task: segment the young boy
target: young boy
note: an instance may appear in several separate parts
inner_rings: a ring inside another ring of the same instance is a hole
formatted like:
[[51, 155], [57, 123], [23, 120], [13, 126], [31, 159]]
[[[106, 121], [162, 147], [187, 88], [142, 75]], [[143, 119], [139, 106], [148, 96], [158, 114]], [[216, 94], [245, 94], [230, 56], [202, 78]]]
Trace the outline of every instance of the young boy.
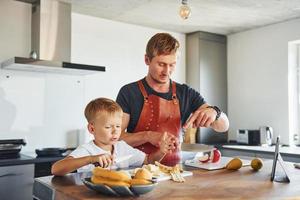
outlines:
[[[51, 171], [53, 175], [59, 175], [61, 176], [76, 170], [81, 171], [85, 171], [92, 170], [95, 165], [105, 168], [114, 166], [113, 167], [125, 168], [131, 166], [140, 166], [143, 164], [154, 163], [154, 161], [160, 161], [166, 154], [172, 152], [174, 148], [173, 141], [166, 139], [165, 136], [161, 138], [161, 142], [159, 144], [159, 150], [151, 154], [147, 155], [143, 152], [132, 147], [123, 141], [119, 141], [119, 136], [120, 138], [123, 112], [120, 106], [112, 100], [105, 98], [99, 98], [90, 102], [85, 109], [85, 116], [88, 122], [87, 129], [94, 136], [94, 140], [80, 146], [76, 149], [67, 157], [53, 164]], [[119, 157], [129, 156], [128, 155], [132, 156], [128, 159], [116, 164], [113, 161]]]

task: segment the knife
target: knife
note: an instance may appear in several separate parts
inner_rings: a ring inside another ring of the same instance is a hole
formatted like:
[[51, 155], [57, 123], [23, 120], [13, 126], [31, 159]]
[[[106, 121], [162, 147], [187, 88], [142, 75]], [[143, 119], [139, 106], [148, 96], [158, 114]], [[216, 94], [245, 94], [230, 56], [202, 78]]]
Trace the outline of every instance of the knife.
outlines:
[[[133, 156], [131, 155], [126, 155], [128, 156], [124, 156], [116, 158], [114, 161], [115, 164], [118, 164], [127, 160], [131, 158]], [[95, 167], [99, 166], [101, 165], [97, 162], [95, 163], [93, 163]]]
[[128, 156], [117, 157], [114, 162], [117, 164], [125, 161], [131, 158], [133, 156], [131, 155], [126, 155]]

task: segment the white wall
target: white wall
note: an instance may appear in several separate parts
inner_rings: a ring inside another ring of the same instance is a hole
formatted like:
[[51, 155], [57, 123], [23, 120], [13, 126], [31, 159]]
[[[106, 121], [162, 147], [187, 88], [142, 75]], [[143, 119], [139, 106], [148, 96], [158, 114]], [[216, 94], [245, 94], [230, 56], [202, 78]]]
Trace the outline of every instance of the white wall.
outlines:
[[289, 144], [289, 127], [288, 98], [288, 41], [300, 40], [300, 19], [289, 21], [235, 34], [228, 36], [228, 113], [230, 121], [229, 139], [236, 139], [236, 130], [240, 128], [256, 129], [260, 126], [265, 125], [272, 126], [276, 137], [280, 133], [283, 143]]
[[77, 132], [85, 127], [83, 118], [84, 96], [84, 82], [80, 76], [71, 76], [54, 74], [1, 70], [0, 83], [0, 129], [1, 139], [24, 138], [28, 141], [23, 151], [32, 151], [36, 148], [49, 147], [72, 147], [77, 144]]
[[[18, 71], [0, 70], [0, 139], [17, 138], [27, 138], [27, 144], [22, 151], [32, 151], [37, 148], [48, 147], [70, 147], [76, 145], [78, 132], [88, 135], [85, 127], [86, 123], [83, 113], [84, 108], [87, 102], [96, 97], [103, 96], [115, 99], [119, 88], [124, 84], [141, 78], [146, 75], [147, 69], [143, 61], [146, 43], [151, 35], [164, 30], [153, 29], [121, 23], [106, 20], [73, 13], [72, 18], [72, 61], [74, 62], [106, 66], [107, 71], [94, 75], [84, 77], [58, 74], [39, 73]], [[16, 56], [28, 57], [30, 50], [30, 18], [31, 8], [29, 4], [8, 0], [2, 0], [0, 4], [0, 61]], [[174, 76], [174, 81], [185, 82], [185, 34], [171, 33], [181, 41], [182, 51], [177, 70]]]
[[[95, 97], [104, 96], [115, 99], [119, 90], [123, 85], [140, 79], [146, 76], [148, 69], [144, 62], [144, 55], [147, 42], [156, 32], [164, 32], [166, 31], [134, 25], [131, 25], [124, 23], [73, 13], [72, 18], [72, 62], [80, 62], [98, 65], [105, 65], [107, 72], [91, 76], [86, 78], [86, 83], [89, 87], [86, 87], [86, 101], [89, 101]], [[173, 76], [174, 81], [185, 82], [185, 34], [169, 32], [171, 34], [179, 40], [181, 47], [177, 68]]]

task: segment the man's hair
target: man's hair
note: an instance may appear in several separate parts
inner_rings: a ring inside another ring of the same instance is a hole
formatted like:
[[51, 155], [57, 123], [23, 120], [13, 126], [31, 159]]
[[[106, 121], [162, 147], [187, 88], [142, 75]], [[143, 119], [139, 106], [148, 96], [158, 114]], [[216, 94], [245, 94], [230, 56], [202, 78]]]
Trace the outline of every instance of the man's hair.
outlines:
[[122, 108], [119, 105], [119, 104], [112, 100], [107, 98], [97, 98], [88, 103], [85, 109], [84, 113], [86, 118], [88, 122], [90, 122], [95, 119], [96, 116], [98, 112], [103, 111], [108, 112], [106, 113], [112, 114], [118, 112], [122, 112]]
[[150, 60], [151, 61], [153, 57], [161, 55], [168, 55], [172, 53], [176, 53], [176, 52], [180, 45], [179, 44], [178, 40], [171, 35], [167, 33], [156, 33], [148, 42], [146, 48], [146, 54]]

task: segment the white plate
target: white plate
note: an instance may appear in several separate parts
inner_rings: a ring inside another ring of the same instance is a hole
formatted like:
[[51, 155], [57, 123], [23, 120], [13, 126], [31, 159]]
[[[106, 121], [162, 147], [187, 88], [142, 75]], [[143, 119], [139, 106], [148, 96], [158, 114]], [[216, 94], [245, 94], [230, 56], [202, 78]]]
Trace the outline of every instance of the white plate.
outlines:
[[[198, 159], [190, 160], [186, 160], [185, 163], [186, 166], [190, 166], [199, 168], [209, 170], [216, 170], [225, 168], [225, 167], [229, 161], [233, 159], [233, 157], [226, 157], [222, 156], [219, 162], [213, 163], [209, 162], [205, 163], [200, 162]], [[250, 160], [242, 159], [241, 160], [244, 166], [249, 166], [251, 162]]]

